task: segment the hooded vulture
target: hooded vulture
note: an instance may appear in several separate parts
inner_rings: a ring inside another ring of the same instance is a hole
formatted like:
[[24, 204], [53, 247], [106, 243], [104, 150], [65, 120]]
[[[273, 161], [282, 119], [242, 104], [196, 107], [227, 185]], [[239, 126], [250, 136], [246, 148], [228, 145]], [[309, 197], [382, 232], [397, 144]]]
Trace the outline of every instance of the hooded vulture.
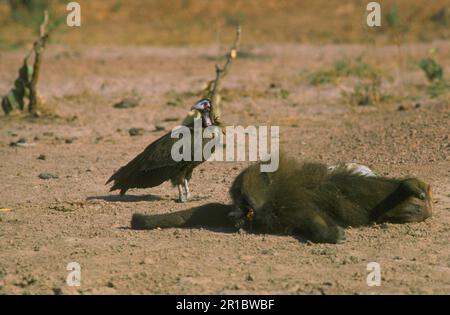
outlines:
[[[198, 161], [194, 160], [194, 121], [186, 126], [190, 130], [191, 144], [190, 160], [186, 159], [176, 162], [172, 156], [172, 147], [180, 139], [172, 137], [171, 132], [168, 133], [147, 146], [144, 150], [128, 163], [115, 172], [108, 180], [106, 184], [113, 182], [110, 191], [119, 190], [121, 195], [125, 194], [128, 189], [135, 188], [147, 188], [157, 186], [169, 180], [173, 185], [178, 187], [179, 197], [179, 202], [185, 202], [190, 200], [190, 195], [188, 183], [191, 178], [193, 169], [210, 157], [202, 155], [202, 159]], [[202, 134], [205, 127], [220, 125], [215, 120], [211, 114], [212, 110], [212, 105], [210, 99], [202, 99], [195, 104], [192, 108], [198, 110], [201, 114], [201, 120]], [[202, 137], [202, 149], [207, 141]]]

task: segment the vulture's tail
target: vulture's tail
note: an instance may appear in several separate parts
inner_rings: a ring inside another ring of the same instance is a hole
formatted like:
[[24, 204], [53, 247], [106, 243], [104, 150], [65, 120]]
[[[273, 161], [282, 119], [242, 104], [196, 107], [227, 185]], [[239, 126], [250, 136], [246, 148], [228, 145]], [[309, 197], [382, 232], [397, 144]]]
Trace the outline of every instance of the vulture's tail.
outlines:
[[120, 189], [120, 194], [124, 194], [128, 189], [137, 187], [136, 183], [136, 179], [140, 178], [140, 169], [142, 162], [142, 154], [137, 156], [127, 164], [118, 170], [109, 178], [105, 184], [110, 184], [108, 183], [113, 182], [113, 186], [109, 189], [112, 191]]

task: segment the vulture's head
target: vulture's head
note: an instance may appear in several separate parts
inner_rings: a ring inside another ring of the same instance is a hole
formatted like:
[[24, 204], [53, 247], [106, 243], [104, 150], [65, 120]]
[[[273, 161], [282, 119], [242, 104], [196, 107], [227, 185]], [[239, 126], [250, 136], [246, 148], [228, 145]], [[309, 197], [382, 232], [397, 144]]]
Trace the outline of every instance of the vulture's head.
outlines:
[[211, 115], [211, 111], [212, 107], [211, 101], [208, 99], [203, 99], [199, 101], [190, 109], [194, 109], [197, 110], [201, 113], [203, 125], [206, 127], [210, 126], [214, 124], [214, 121]]

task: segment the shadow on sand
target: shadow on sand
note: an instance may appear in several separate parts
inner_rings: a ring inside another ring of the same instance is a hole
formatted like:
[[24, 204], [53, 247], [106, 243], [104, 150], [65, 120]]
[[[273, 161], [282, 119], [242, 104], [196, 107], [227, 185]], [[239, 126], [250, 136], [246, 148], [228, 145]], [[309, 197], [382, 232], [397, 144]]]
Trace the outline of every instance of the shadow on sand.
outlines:
[[235, 208], [231, 205], [229, 205], [218, 203], [209, 203], [199, 206], [193, 207], [188, 209], [172, 212], [168, 211], [162, 214], [145, 214], [135, 213], [132, 218], [131, 223], [131, 228], [138, 230], [150, 230], [160, 228], [202, 228], [217, 232], [236, 232], [237, 230], [233, 223], [228, 216], [230, 212]]
[[130, 202], [151, 201], [158, 201], [162, 199], [160, 196], [154, 195], [106, 195], [102, 196], [91, 196], [85, 199], [88, 200], [102, 200], [110, 202]]

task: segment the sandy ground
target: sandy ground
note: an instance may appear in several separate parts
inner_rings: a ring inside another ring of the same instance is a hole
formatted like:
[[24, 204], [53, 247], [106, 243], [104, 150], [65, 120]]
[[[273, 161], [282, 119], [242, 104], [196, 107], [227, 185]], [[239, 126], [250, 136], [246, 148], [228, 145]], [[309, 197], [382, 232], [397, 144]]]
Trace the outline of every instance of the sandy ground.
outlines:
[[[11, 294], [279, 294], [450, 294], [450, 108], [448, 95], [432, 98], [414, 88], [426, 85], [423, 75], [410, 61], [426, 55], [429, 47], [438, 47], [446, 73], [450, 73], [450, 42], [402, 46], [405, 65], [400, 71], [397, 66], [398, 48], [349, 45], [333, 45], [318, 47], [302, 45], [272, 45], [245, 48], [250, 54], [235, 63], [224, 83], [224, 120], [229, 125], [280, 125], [282, 146], [300, 159], [313, 159], [331, 163], [339, 161], [354, 161], [368, 165], [387, 176], [416, 175], [433, 185], [435, 200], [435, 215], [424, 223], [399, 225], [390, 224], [347, 230], [347, 241], [338, 245], [302, 243], [290, 236], [258, 235], [201, 229], [177, 229], [137, 231], [128, 228], [133, 212], [164, 213], [208, 202], [229, 202], [228, 189], [233, 179], [247, 164], [243, 162], [205, 163], [196, 169], [191, 184], [192, 193], [211, 195], [208, 200], [183, 205], [175, 202], [176, 190], [167, 183], [153, 189], [131, 191], [125, 199], [109, 193], [104, 183], [115, 170], [180, 121], [196, 98], [187, 92], [198, 92], [207, 80], [212, 78], [217, 47], [167, 48], [150, 47], [80, 48], [73, 50], [60, 46], [50, 46], [46, 55], [39, 89], [61, 117], [56, 119], [0, 118], [0, 208], [11, 209], [0, 213], [0, 293]], [[373, 106], [353, 106], [342, 95], [342, 91], [352, 90], [355, 78], [345, 79], [334, 85], [311, 86], [305, 78], [305, 72], [329, 66], [340, 57], [354, 58], [361, 55], [396, 79], [383, 81], [383, 91], [395, 96], [391, 101]], [[0, 52], [0, 95], [10, 88], [24, 52]], [[368, 262], [379, 262], [383, 279], [380, 287], [368, 287], [366, 282]], [[65, 268], [70, 261], [81, 265], [81, 287], [68, 287], [65, 282], [68, 272]], [[116, 110], [112, 105], [124, 97], [134, 95], [141, 96], [140, 107]], [[130, 137], [129, 128], [144, 128], [143, 135]], [[176, 106], [167, 105], [178, 92], [183, 103]], [[44, 180], [37, 177], [44, 172], [55, 174], [59, 178]], [[10, 146], [21, 137], [26, 139], [27, 146]], [[289, 91], [289, 95], [280, 96], [280, 88]]]

